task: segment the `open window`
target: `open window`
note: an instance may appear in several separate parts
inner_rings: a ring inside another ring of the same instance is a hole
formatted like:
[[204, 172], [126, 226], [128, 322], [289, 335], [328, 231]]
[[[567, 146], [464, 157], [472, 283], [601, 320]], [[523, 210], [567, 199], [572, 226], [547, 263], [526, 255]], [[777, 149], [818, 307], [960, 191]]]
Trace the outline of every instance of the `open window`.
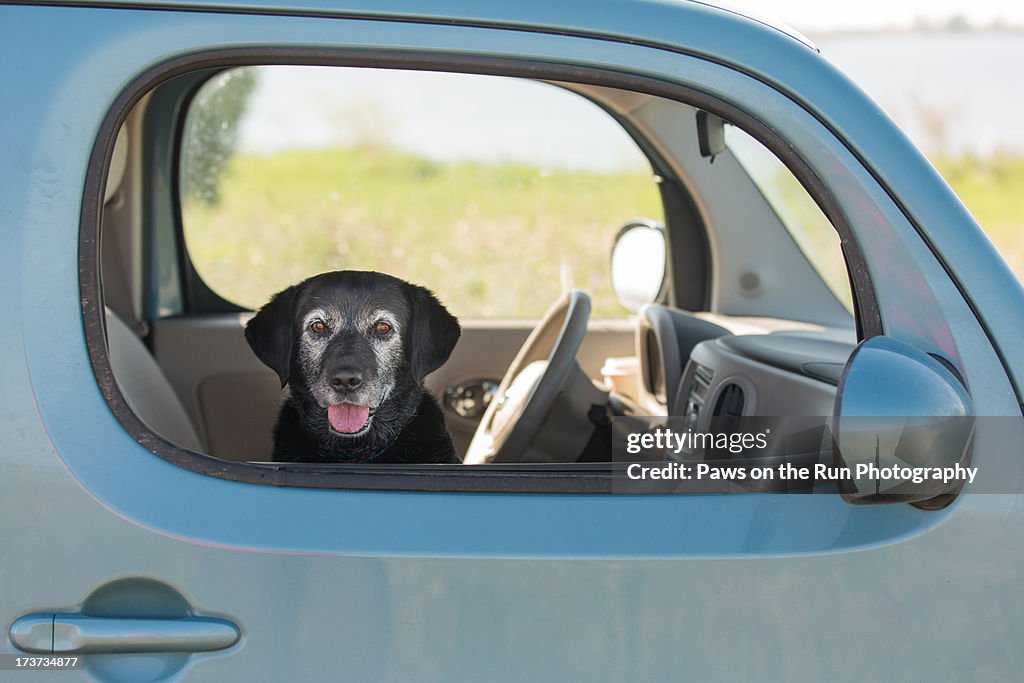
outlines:
[[[269, 64], [198, 70], [167, 80], [138, 102], [125, 121], [111, 171], [102, 218], [101, 266], [112, 371], [136, 430], [153, 431], [162, 438], [147, 442], [164, 457], [237, 478], [330, 486], [349, 486], [357, 464], [270, 464], [273, 429], [283, 395], [281, 378], [247, 346], [243, 326], [274, 294], [316, 273], [339, 270], [381, 271], [429, 289], [462, 323], [462, 336], [447, 362], [425, 378], [463, 463], [421, 485], [460, 488], [458, 474], [470, 464], [521, 473], [492, 486], [500, 490], [595, 490], [594, 477], [614, 460], [610, 424], [620, 416], [653, 416], [701, 421], [707, 416], [831, 415], [840, 371], [857, 342], [854, 303], [839, 235], [814, 198], [779, 159], [734, 123], [723, 123], [724, 144], [708, 153], [703, 105], [608, 84], [504, 73], [500, 76], [409, 69]], [[420, 487], [405, 471], [404, 489]]]

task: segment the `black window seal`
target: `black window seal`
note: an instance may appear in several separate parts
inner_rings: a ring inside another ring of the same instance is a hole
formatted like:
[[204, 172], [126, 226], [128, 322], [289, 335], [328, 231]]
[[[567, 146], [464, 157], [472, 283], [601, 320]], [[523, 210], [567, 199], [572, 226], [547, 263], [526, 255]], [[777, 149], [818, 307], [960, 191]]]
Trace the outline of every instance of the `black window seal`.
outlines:
[[402, 466], [343, 464], [329, 466], [235, 462], [188, 450], [154, 433], [129, 407], [115, 380], [107, 353], [99, 256], [103, 188], [117, 132], [134, 105], [146, 93], [174, 77], [206, 68], [268, 64], [359, 66], [459, 72], [566, 81], [631, 90], [682, 102], [709, 112], [744, 129], [778, 157], [810, 193], [849, 247], [847, 265], [857, 293], [858, 327], [866, 337], [882, 334], [879, 310], [862, 252], [838, 203], [812, 169], [766, 124], [754, 115], [693, 88], [627, 72], [533, 60], [440, 54], [430, 52], [335, 48], [244, 48], [200, 51], [156, 64], [141, 74], [120, 93], [100, 126], [87, 169], [80, 224], [79, 251], [80, 298], [87, 348], [98, 385], [116, 419], [136, 441], [161, 458], [195, 472], [234, 481], [296, 487], [367, 490], [530, 493], [606, 493], [611, 490], [612, 468], [597, 469], [583, 465], [510, 467], [502, 464], [467, 467], [418, 465]]

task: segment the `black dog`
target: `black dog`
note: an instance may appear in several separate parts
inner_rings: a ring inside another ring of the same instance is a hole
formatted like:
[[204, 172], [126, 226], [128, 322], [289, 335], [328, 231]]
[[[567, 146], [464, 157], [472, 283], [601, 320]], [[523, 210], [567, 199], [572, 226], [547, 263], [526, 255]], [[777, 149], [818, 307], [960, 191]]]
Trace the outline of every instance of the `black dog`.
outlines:
[[447, 361], [461, 333], [459, 324], [430, 291], [385, 274], [359, 271], [337, 271], [314, 276], [275, 295], [246, 325], [245, 338], [260, 360], [275, 370], [290, 393], [283, 403], [274, 432], [273, 460], [301, 462], [458, 463], [439, 405], [423, 386], [424, 377]]

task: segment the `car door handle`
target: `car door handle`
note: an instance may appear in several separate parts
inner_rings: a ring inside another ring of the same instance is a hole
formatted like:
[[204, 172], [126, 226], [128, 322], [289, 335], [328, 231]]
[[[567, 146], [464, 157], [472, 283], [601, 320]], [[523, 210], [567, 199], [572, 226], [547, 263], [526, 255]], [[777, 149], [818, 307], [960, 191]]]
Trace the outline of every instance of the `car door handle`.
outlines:
[[76, 613], [37, 613], [21, 617], [12, 624], [9, 632], [12, 643], [21, 650], [34, 653], [101, 654], [128, 653], [205, 652], [229, 648], [240, 640], [240, 631], [236, 625], [224, 620], [204, 617], [160, 618], [119, 618], [88, 616]]

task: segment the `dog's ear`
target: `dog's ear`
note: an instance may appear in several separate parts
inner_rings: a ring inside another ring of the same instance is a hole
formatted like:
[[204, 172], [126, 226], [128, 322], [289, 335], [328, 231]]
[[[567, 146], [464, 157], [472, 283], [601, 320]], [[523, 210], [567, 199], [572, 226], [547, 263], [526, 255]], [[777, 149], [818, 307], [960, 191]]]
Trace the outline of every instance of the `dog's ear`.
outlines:
[[422, 381], [425, 376], [438, 368], [448, 360], [461, 334], [461, 329], [457, 319], [439, 302], [432, 292], [421, 286], [406, 284], [407, 294], [410, 302], [411, 320], [411, 332], [408, 336], [408, 343], [411, 371], [418, 381]]
[[275, 295], [268, 303], [263, 306], [247, 324], [245, 330], [245, 338], [258, 358], [277, 373], [284, 388], [289, 379], [293, 339], [294, 304], [298, 286], [292, 286]]

